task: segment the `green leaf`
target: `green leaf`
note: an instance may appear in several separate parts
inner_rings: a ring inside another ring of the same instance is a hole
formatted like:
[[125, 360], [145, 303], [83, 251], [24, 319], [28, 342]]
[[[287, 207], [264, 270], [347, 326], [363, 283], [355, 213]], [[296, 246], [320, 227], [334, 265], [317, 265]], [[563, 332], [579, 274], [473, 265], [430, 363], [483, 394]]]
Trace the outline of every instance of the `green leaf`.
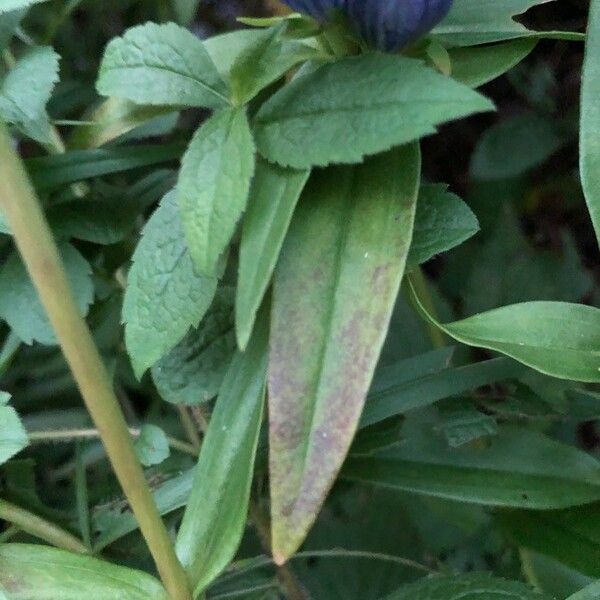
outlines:
[[[113, 507], [109, 506], [96, 511], [93, 517], [95, 529], [100, 532], [94, 545], [94, 552], [100, 552], [114, 542], [139, 528], [139, 523], [129, 508], [124, 511], [123, 507], [127, 505], [126, 501]], [[190, 469], [175, 477], [166, 481], [153, 490], [153, 496], [159, 511], [162, 516], [186, 506], [192, 487], [194, 470]]]
[[566, 600], [598, 600], [600, 597], [600, 582], [595, 582], [587, 587], [572, 595]]
[[402, 277], [412, 236], [420, 172], [420, 154], [415, 144], [374, 157], [361, 166], [332, 169], [315, 174], [295, 214], [275, 273], [269, 377], [271, 507], [273, 528], [273, 553], [279, 563], [291, 556], [302, 542], [315, 519], [345, 457], [357, 427], [365, 398], [385, 336]]
[[474, 235], [479, 231], [479, 224], [477, 218], [466, 204], [457, 196], [447, 191], [447, 185], [433, 185], [429, 184], [421, 187], [418, 203], [412, 244], [408, 261], [412, 265], [418, 265], [426, 262], [438, 254], [449, 250], [459, 245]]
[[10, 42], [16, 29], [26, 14], [26, 10], [20, 9], [5, 13], [2, 12], [2, 8], [0, 8], [0, 51], [4, 50]]
[[[9, 257], [0, 270], [0, 318], [4, 319], [25, 344], [30, 344], [34, 341], [47, 345], [56, 345], [57, 341], [54, 332], [19, 254], [15, 251]], [[94, 287], [92, 279], [92, 271], [89, 263], [74, 247], [68, 244], [61, 244], [60, 249], [61, 254], [78, 307], [82, 316], [86, 316], [94, 297]]]
[[43, 144], [51, 141], [50, 123], [46, 110], [46, 105], [50, 98], [55, 85], [58, 80], [58, 66], [59, 56], [49, 47], [32, 47], [26, 51], [16, 64], [5, 76], [0, 85], [0, 118], [9, 123], [16, 125], [28, 136]]
[[158, 119], [171, 116], [177, 119], [178, 113], [174, 111], [172, 107], [156, 106], [142, 106], [121, 98], [113, 97], [107, 99], [97, 108], [93, 112], [87, 120], [89, 124], [78, 127], [71, 138], [69, 148], [97, 148], [123, 136], [142, 126], [154, 122]]
[[527, 577], [529, 581], [535, 582], [536, 588], [543, 592], [550, 594], [559, 599], [564, 599], [593, 582], [592, 578], [588, 577], [577, 571], [568, 567], [557, 561], [549, 557], [526, 549], [521, 547], [519, 550], [523, 570], [527, 572]]
[[565, 144], [566, 140], [551, 120], [540, 116], [534, 113], [526, 113], [506, 119], [494, 125], [483, 133], [478, 142], [473, 155], [470, 168], [471, 174], [475, 179], [490, 180], [511, 178], [519, 176], [544, 162]]
[[219, 111], [203, 124], [195, 135], [183, 159], [178, 185], [178, 198], [182, 213], [183, 225], [192, 257], [199, 271], [207, 275], [215, 275], [220, 257], [224, 252], [246, 207], [250, 185], [254, 170], [254, 144], [244, 108]]
[[169, 442], [165, 433], [161, 428], [151, 424], [147, 424], [142, 426], [140, 433], [135, 442], [135, 449], [141, 464], [147, 467], [158, 465], [168, 458], [170, 454]]
[[551, 600], [549, 596], [544, 596], [523, 583], [496, 578], [486, 574], [466, 574], [468, 575], [444, 576], [437, 576], [421, 580], [405, 586], [389, 596], [384, 600]]
[[121, 37], [115, 38], [108, 44], [100, 66], [97, 88], [100, 94], [128, 99], [138, 104], [205, 107], [210, 108], [221, 108], [229, 104], [227, 87], [217, 71], [201, 40], [187, 30], [172, 23], [162, 24], [147, 23], [130, 29]]
[[16, 411], [8, 405], [11, 396], [8, 393], [0, 391], [0, 464], [4, 463], [28, 445], [28, 437]]
[[488, 439], [487, 443], [451, 448], [441, 432], [436, 430], [435, 423], [412, 423], [408, 420], [403, 432], [403, 443], [372, 456], [350, 457], [342, 473], [344, 479], [464, 502], [494, 506], [535, 508], [547, 510], [585, 504], [600, 499], [600, 462], [581, 451], [551, 439], [534, 430], [510, 426], [500, 427], [498, 434]]
[[562, 510], [539, 512], [535, 511], [515, 510], [499, 512], [495, 517], [504, 532], [519, 546], [538, 552], [545, 556], [549, 556], [589, 577], [600, 578], [600, 529], [598, 521], [598, 513], [599, 503]]
[[[417, 366], [408, 376], [387, 377], [385, 383], [372, 388], [361, 418], [361, 427], [372, 425], [394, 416], [419, 408], [428, 406], [442, 399], [468, 392], [478, 388], [518, 377], [526, 368], [512, 360], [502, 357], [454, 368], [445, 368], [426, 373], [420, 373]], [[377, 377], [374, 383], [378, 383]]]
[[[516, 16], [520, 15], [532, 7], [545, 3], [551, 0], [479, 0], [475, 2], [471, 0], [455, 0], [448, 16], [432, 31], [440, 40], [451, 46], [469, 46], [531, 36], [550, 37], [571, 37], [568, 33], [558, 32], [548, 32], [540, 33], [528, 30], [525, 26], [515, 20]], [[580, 39], [580, 35], [574, 34], [571, 39]]]
[[225, 377], [202, 448], [196, 471], [192, 490], [177, 539], [176, 550], [193, 583], [196, 595], [200, 594], [232, 560], [240, 543], [246, 524], [254, 464], [263, 411], [267, 362], [268, 334], [268, 314], [265, 310], [245, 353], [238, 352]]
[[259, 43], [263, 36], [263, 32], [255, 29], [241, 29], [229, 32], [211, 37], [204, 41], [204, 45], [219, 73], [224, 80], [229, 80], [231, 69], [240, 56], [248, 52]]
[[239, 259], [239, 271], [236, 302], [236, 331], [239, 348], [244, 349], [250, 337], [256, 316], [272, 276], [282, 245], [299, 198], [309, 176], [309, 171], [299, 171], [283, 168], [259, 159], [251, 189], [247, 213], [244, 220], [241, 239]]
[[592, 0], [591, 4], [586, 45], [586, 55], [583, 70], [581, 105], [580, 150], [580, 165], [582, 182], [589, 210], [599, 243], [600, 243], [600, 107], [597, 100], [600, 95], [600, 64], [598, 60], [598, 55], [600, 51], [600, 0]]
[[39, 545], [17, 544], [2, 544], [0, 548], [0, 583], [6, 590], [11, 600], [80, 600], [84, 597], [88, 600], [105, 600], [112, 598], [123, 600], [168, 600], [168, 595], [157, 580], [143, 572], [119, 566], [93, 558]]
[[198, 11], [200, 0], [171, 0], [172, 9], [177, 18], [177, 22], [183, 26], [187, 26], [191, 25]]
[[600, 382], [600, 309], [588, 306], [561, 302], [530, 302], [503, 307], [448, 324], [441, 324], [428, 314], [411, 283], [411, 291], [423, 315], [448, 335], [465, 344], [497, 351], [507, 355], [538, 371], [558, 378], [586, 382]]
[[0, 4], [0, 14], [18, 9], [22, 9], [48, 0], [3, 0]]
[[269, 161], [301, 169], [316, 165], [323, 166], [333, 163], [360, 163], [364, 156], [377, 153], [433, 133], [440, 124], [472, 114], [494, 109], [491, 102], [469, 88], [432, 70], [419, 61], [400, 56], [369, 53], [360, 56], [345, 58], [331, 64], [327, 64], [295, 79], [270, 98], [261, 108], [255, 118], [254, 126], [258, 149]]
[[518, 64], [531, 53], [537, 44], [537, 39], [519, 39], [512, 41], [487, 46], [460, 48], [452, 48], [448, 50], [451, 59], [452, 77], [471, 87], [479, 87], [495, 79], [508, 71]]
[[183, 338], [190, 328], [197, 326], [211, 305], [217, 286], [217, 280], [199, 275], [195, 270], [185, 240], [175, 191], [165, 196], [159, 207], [145, 227], [142, 238], [133, 256], [133, 263], [129, 274], [123, 309], [126, 345], [136, 374], [139, 378], [144, 372], [172, 349]]
[[184, 148], [180, 143], [159, 145], [141, 145], [88, 150], [72, 151], [62, 154], [29, 159], [25, 161], [30, 176], [36, 189], [41, 192], [51, 191], [64, 185], [88, 179], [177, 160], [181, 157]]
[[197, 329], [192, 329], [178, 345], [152, 368], [152, 376], [155, 384], [163, 399], [174, 404], [195, 405], [207, 402], [217, 395], [235, 350], [235, 341], [233, 319], [233, 294], [231, 289], [225, 288], [217, 291], [213, 304]]
[[244, 49], [237, 58], [230, 71], [233, 101], [240, 105], [249, 102], [263, 89], [280, 78], [298, 63], [318, 57], [318, 52], [313, 48], [299, 41], [282, 39], [282, 34], [285, 29], [285, 24], [261, 32], [252, 45]]

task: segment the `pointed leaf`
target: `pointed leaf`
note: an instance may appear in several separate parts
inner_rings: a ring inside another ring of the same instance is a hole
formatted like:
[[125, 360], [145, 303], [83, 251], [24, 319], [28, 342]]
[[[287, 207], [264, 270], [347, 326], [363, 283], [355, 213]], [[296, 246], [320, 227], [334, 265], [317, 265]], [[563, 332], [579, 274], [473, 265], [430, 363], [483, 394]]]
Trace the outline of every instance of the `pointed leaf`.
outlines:
[[115, 38], [108, 44], [100, 67], [97, 88], [100, 94], [128, 99], [138, 104], [185, 106], [197, 106], [211, 108], [220, 108], [229, 105], [227, 88], [200, 39], [187, 30], [172, 23], [162, 24], [147, 23], [130, 29], [121, 37]]
[[586, 56], [583, 69], [581, 113], [580, 156], [582, 182], [589, 210], [599, 243], [600, 245], [600, 106], [598, 102], [600, 95], [600, 62], [598, 58], [600, 51], [600, 0], [592, 0], [591, 4], [586, 47]]
[[[23, 342], [30, 344], [34, 341], [47, 345], [56, 345], [57, 341], [52, 327], [47, 317], [36, 290], [18, 253], [14, 251], [9, 257], [0, 270], [0, 317], [6, 321]], [[81, 314], [86, 316], [94, 297], [94, 289], [91, 266], [83, 256], [71, 244], [61, 244], [59, 249]]]
[[122, 567], [94, 558], [39, 545], [17, 544], [2, 544], [0, 548], [0, 585], [4, 587], [11, 600], [93, 600], [105, 600], [112, 598], [122, 600], [168, 600], [168, 596], [158, 581], [149, 575], [140, 571]]
[[419, 149], [413, 145], [378, 156], [355, 168], [338, 168], [316, 173], [296, 212], [275, 273], [269, 377], [271, 505], [273, 526], [273, 549], [276, 560], [282, 562], [294, 553], [312, 525], [344, 459], [355, 432], [366, 395], [385, 336], [402, 277], [411, 240], [420, 174]]
[[202, 125], [195, 135], [183, 159], [178, 185], [178, 195], [185, 230], [191, 254], [199, 271], [207, 275], [215, 275], [219, 259], [227, 247], [246, 206], [251, 179], [254, 171], [254, 144], [245, 112], [244, 108], [219, 111]]
[[411, 286], [412, 293], [423, 315], [448, 335], [465, 344], [497, 351], [507, 355], [545, 374], [559, 378], [592, 383], [600, 381], [600, 310], [590, 306], [560, 302], [528, 302], [499, 308], [448, 324], [440, 324], [429, 314], [419, 300], [415, 289]]
[[537, 35], [537, 32], [528, 30], [525, 26], [515, 20], [515, 17], [522, 14], [532, 7], [552, 1], [553, 0], [479, 0], [475, 2], [471, 0], [455, 0], [448, 16], [432, 32], [450, 46], [468, 46]]
[[193, 583], [196, 594], [200, 594], [232, 560], [240, 543], [246, 524], [254, 464], [263, 411], [267, 361], [268, 333], [268, 321], [266, 312], [259, 323], [246, 352], [237, 354], [226, 375], [202, 448], [192, 490], [177, 540], [177, 552]]
[[200, 276], [196, 273], [185, 240], [175, 193], [168, 193], [145, 227], [142, 238], [133, 256], [133, 264], [130, 270], [123, 308], [123, 320], [125, 324], [125, 340], [136, 374], [140, 376], [178, 343], [192, 326], [197, 326], [211, 304], [217, 287], [217, 279]]
[[450, 448], [440, 432], [435, 431], [433, 424], [424, 423], [405, 433], [402, 444], [371, 457], [351, 457], [346, 464], [341, 477], [351, 480], [464, 502], [495, 506], [549, 509], [581, 505], [600, 499], [600, 463], [593, 457], [575, 448], [553, 440], [531, 429], [506, 426], [484, 444], [454, 448]]
[[10, 398], [8, 393], [0, 391], [0, 463], [1, 465], [28, 445], [29, 441], [25, 430], [15, 409], [7, 405]]
[[447, 186], [427, 184], [421, 187], [417, 208], [413, 240], [408, 261], [412, 265], [422, 264], [437, 255], [459, 245], [474, 235], [479, 231], [479, 224], [477, 218], [468, 206], [457, 196], [447, 191]]
[[252, 45], [248, 47], [239, 55], [231, 69], [231, 79], [232, 95], [235, 102], [241, 105], [250, 101], [263, 89], [280, 78], [293, 67], [299, 63], [317, 57], [318, 53], [315, 49], [296, 40], [287, 40], [281, 37], [285, 27], [281, 25], [262, 31]]
[[286, 169], [259, 159], [251, 190], [247, 213], [244, 220], [240, 247], [239, 270], [236, 303], [236, 331], [239, 348], [244, 349], [250, 337], [256, 316], [270, 281], [297, 202], [308, 178], [310, 172]]
[[389, 596], [384, 600], [551, 600], [550, 597], [542, 595], [523, 583], [496, 578], [485, 574], [469, 574], [465, 575], [432, 577], [404, 586], [399, 590]]
[[493, 104], [473, 90], [428, 68], [420, 61], [399, 56], [369, 53], [360, 56], [347, 58], [328, 64], [295, 79], [270, 98], [259, 110], [254, 123], [258, 149], [270, 161], [299, 169], [336, 163], [358, 163], [367, 155], [374, 154], [434, 133], [440, 124], [475, 113], [493, 110]]
[[49, 118], [46, 111], [46, 107], [58, 78], [59, 57], [51, 47], [32, 47], [18, 60], [16, 64], [4, 77], [0, 85], [0, 116], [4, 121], [16, 125], [28, 136], [42, 143], [49, 143], [51, 134]]

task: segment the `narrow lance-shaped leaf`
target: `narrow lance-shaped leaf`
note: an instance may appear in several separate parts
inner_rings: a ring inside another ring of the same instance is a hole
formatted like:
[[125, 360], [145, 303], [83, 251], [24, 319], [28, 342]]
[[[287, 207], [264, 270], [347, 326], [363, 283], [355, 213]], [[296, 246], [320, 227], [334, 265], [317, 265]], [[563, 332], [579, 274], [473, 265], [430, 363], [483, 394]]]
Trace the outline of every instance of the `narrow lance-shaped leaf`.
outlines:
[[401, 443], [389, 450], [384, 450], [373, 456], [350, 457], [341, 473], [344, 479], [463, 502], [495, 506], [548, 510], [586, 504], [600, 499], [600, 464], [596, 459], [582, 451], [523, 427], [504, 426], [484, 444], [450, 448], [443, 434], [434, 429], [438, 422], [414, 423], [417, 417], [405, 420]]
[[193, 486], [177, 541], [177, 552], [191, 579], [197, 595], [227, 566], [235, 554], [245, 530], [254, 464], [263, 411], [267, 362], [268, 332], [268, 318], [265, 310], [245, 353], [238, 352], [225, 377], [202, 449], [195, 475]]
[[219, 259], [227, 247], [246, 206], [252, 176], [254, 172], [254, 144], [244, 108], [219, 111], [202, 125], [195, 135], [184, 157], [178, 183], [178, 197], [182, 213], [183, 224], [191, 254], [199, 272], [208, 275], [215, 275]]
[[401, 144], [405, 144], [435, 132], [437, 125], [475, 113], [493, 110], [492, 102], [469, 88], [428, 68], [420, 61], [400, 56], [375, 53], [368, 53], [360, 56], [346, 58], [323, 66], [305, 75], [296, 78], [271, 97], [260, 109], [254, 120], [254, 128], [259, 151], [270, 161], [298, 169], [337, 163], [360, 163], [364, 156], [384, 151]]
[[112, 598], [122, 600], [168, 600], [167, 594], [159, 582], [148, 574], [132, 569], [119, 566], [87, 556], [83, 556], [41, 545], [15, 544], [2, 544], [0, 548], [0, 584], [6, 591], [10, 600], [80, 600], [84, 597], [88, 600], [105, 600]]
[[580, 156], [582, 182], [589, 210], [599, 243], [600, 243], [600, 104], [598, 100], [600, 96], [600, 62], [598, 58], [600, 54], [600, 0], [591, 0], [586, 49], [586, 55], [583, 72], [581, 111]]
[[521, 582], [511, 581], [493, 577], [486, 574], [468, 574], [466, 575], [444, 576], [427, 578], [407, 585], [385, 598], [385, 600], [553, 600], [549, 597], [541, 594]]
[[185, 106], [198, 106], [210, 108], [220, 108], [229, 105], [229, 93], [202, 41], [187, 30], [172, 23], [162, 24], [147, 23], [130, 29], [121, 37], [115, 38], [108, 44], [100, 67], [97, 88], [100, 94], [128, 99], [139, 104]]
[[297, 209], [275, 273], [269, 377], [271, 501], [274, 557], [280, 563], [290, 557], [302, 542], [315, 519], [344, 459], [355, 432], [402, 278], [412, 236], [420, 174], [420, 157], [418, 147], [412, 144], [378, 156], [355, 168], [343, 167], [320, 172], [315, 175]]
[[175, 192], [166, 195], [144, 229], [143, 236], [133, 256], [133, 264], [129, 274], [123, 309], [123, 320], [125, 324], [125, 340], [136, 374], [140, 376], [178, 343], [192, 326], [197, 326], [210, 306], [216, 291], [217, 282], [215, 278], [203, 277], [196, 273], [185, 240]]
[[430, 315], [420, 301], [413, 285], [410, 288], [420, 310], [425, 317], [448, 335], [465, 344], [497, 351], [507, 355], [545, 374], [559, 378], [592, 383], [600, 381], [600, 310], [590, 306], [560, 302], [528, 302], [499, 308], [448, 324], [441, 324]]
[[240, 246], [239, 269], [236, 303], [236, 331], [239, 348], [244, 349], [250, 337], [256, 315], [270, 281], [297, 202], [308, 178], [310, 172], [287, 169], [259, 159], [250, 194], [247, 213], [244, 220]]

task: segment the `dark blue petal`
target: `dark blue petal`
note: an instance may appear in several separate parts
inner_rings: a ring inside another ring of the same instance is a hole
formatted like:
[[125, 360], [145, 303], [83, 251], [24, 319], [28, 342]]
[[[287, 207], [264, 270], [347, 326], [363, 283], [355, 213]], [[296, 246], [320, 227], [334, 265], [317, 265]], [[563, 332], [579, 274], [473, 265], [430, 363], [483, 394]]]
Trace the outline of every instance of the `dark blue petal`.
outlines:
[[447, 15], [454, 0], [284, 0], [294, 9], [322, 20], [336, 7], [347, 14], [351, 24], [369, 44], [385, 51], [395, 51], [410, 44], [429, 31]]

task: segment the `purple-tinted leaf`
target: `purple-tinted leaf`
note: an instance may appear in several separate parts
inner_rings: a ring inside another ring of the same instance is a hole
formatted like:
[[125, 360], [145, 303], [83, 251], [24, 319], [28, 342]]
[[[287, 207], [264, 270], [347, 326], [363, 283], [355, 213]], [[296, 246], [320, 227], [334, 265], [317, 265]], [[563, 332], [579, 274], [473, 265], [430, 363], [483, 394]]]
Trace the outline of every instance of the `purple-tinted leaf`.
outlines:
[[355, 432], [384, 338], [403, 274], [412, 235], [420, 171], [420, 157], [417, 145], [410, 145], [375, 157], [358, 167], [338, 167], [317, 173], [307, 189], [296, 212], [275, 273], [269, 370], [270, 460], [273, 533], [273, 552], [277, 562], [284, 562], [299, 547], [315, 519], [345, 457]]

